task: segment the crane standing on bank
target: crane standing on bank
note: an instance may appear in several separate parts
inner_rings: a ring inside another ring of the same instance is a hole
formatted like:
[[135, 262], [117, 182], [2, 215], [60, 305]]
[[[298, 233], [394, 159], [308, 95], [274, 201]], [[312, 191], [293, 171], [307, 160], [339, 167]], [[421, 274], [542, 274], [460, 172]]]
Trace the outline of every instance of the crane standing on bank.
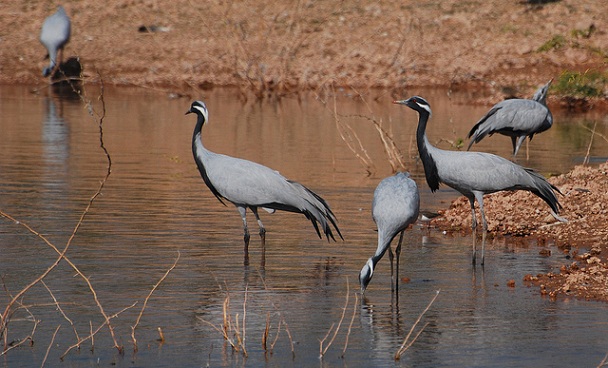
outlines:
[[[49, 65], [43, 69], [42, 75], [46, 77], [52, 74], [57, 65], [59, 65], [63, 56], [63, 49], [68, 42], [69, 42], [71, 30], [71, 22], [63, 7], [60, 5], [55, 13], [46, 18], [42, 26], [39, 41], [44, 45], [47, 50], [50, 61]], [[57, 57], [58, 53], [60, 53], [61, 57], [58, 64]]]
[[[405, 105], [418, 112], [419, 118], [416, 135], [418, 150], [424, 169], [427, 182], [432, 192], [438, 190], [440, 183], [444, 183], [464, 195], [469, 200], [472, 213], [472, 227], [474, 232], [477, 226], [475, 211], [475, 199], [478, 203], [484, 232], [488, 231], [483, 204], [483, 195], [504, 190], [527, 190], [544, 200], [550, 207], [555, 218], [561, 221], [567, 221], [558, 216], [561, 206], [554, 192], [562, 193], [556, 187], [547, 182], [545, 178], [533, 170], [522, 167], [508, 160], [493, 154], [481, 152], [467, 152], [442, 150], [430, 144], [426, 135], [426, 127], [431, 114], [431, 109], [429, 104], [423, 97], [415, 96], [406, 100], [394, 101], [395, 104]], [[474, 245], [472, 260], [474, 265], [476, 261], [476, 250]], [[484, 250], [482, 246], [482, 253], [481, 264], [484, 264]]]
[[527, 99], [510, 99], [502, 101], [493, 106], [486, 115], [479, 120], [472, 128], [467, 137], [471, 139], [467, 148], [468, 151], [473, 144], [478, 142], [488, 135], [492, 135], [497, 133], [511, 137], [513, 149], [513, 158], [515, 158], [520, 148], [526, 137], [531, 141], [534, 135], [548, 130], [553, 125], [553, 118], [551, 113], [546, 104], [547, 93], [552, 82], [552, 78], [548, 83], [538, 89], [531, 100]]

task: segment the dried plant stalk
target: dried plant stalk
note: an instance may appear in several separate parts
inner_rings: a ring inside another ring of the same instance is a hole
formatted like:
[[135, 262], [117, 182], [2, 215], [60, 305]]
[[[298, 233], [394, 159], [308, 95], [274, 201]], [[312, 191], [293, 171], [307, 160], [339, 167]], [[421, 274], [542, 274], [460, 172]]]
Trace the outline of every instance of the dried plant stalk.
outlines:
[[55, 338], [61, 326], [62, 325], [58, 325], [52, 336], [51, 340], [47, 348], [45, 355], [41, 364], [41, 368], [44, 367], [44, 366], [49, 354]]
[[399, 360], [402, 355], [416, 340], [420, 334], [428, 324], [425, 324], [416, 335], [412, 341], [408, 343], [409, 338], [416, 327], [424, 315], [429, 309], [439, 295], [440, 291], [438, 290], [435, 295], [427, 306], [419, 316], [415, 322], [410, 329], [398, 351], [395, 353], [394, 358], [395, 360]]
[[358, 307], [359, 301], [358, 293], [355, 293], [355, 301], [353, 307], [353, 312], [350, 323], [348, 328], [344, 346], [343, 351], [341, 357], [343, 358], [346, 352], [348, 346], [349, 338], [352, 328]]
[[137, 341], [135, 337], [135, 330], [139, 324], [140, 321], [146, 307], [149, 299], [154, 292], [159, 286], [166, 278], [172, 270], [176, 267], [181, 255], [178, 250], [177, 256], [172, 266], [168, 269], [157, 283], [153, 287], [148, 294], [145, 299], [141, 310], [136, 320], [135, 324], [131, 327], [132, 331], [131, 336], [133, 343], [134, 347], [134, 351], [137, 352], [138, 348]]

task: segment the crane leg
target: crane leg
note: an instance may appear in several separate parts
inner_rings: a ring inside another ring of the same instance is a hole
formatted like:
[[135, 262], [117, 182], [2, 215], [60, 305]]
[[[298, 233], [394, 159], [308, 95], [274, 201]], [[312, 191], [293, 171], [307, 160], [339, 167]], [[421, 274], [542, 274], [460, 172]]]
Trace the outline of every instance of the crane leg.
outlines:
[[248, 248], [250, 239], [250, 235], [248, 229], [246, 217], [246, 207], [241, 206], [237, 206], [237, 209], [242, 219], [243, 224], [244, 236], [244, 249], [245, 257], [247, 260], [248, 256]]
[[395, 278], [395, 290], [398, 295], [399, 275], [399, 264], [401, 249], [402, 244], [405, 230], [403, 230], [400, 234], [398, 244], [395, 250], [396, 265], [395, 270], [396, 271]]
[[482, 222], [482, 236], [484, 241], [482, 241], [482, 245], [481, 264], [483, 267], [485, 260], [485, 238], [487, 231], [488, 227], [485, 215], [484, 207], [483, 202], [483, 193], [477, 192], [475, 194], [475, 198], [476, 198], [479, 205]]
[[265, 266], [265, 235], [266, 231], [264, 226], [259, 216], [257, 207], [250, 207], [255, 217], [259, 227], [259, 233], [261, 240], [261, 267], [264, 268]]
[[[515, 157], [517, 154], [522, 144], [526, 138], [526, 136], [525, 135], [517, 138], [515, 137], [511, 137], [513, 145], [513, 157], [515, 160]], [[529, 158], [527, 152], [527, 159]], [[527, 151], [527, 147], [526, 145], [526, 149]]]
[[259, 227], [259, 234], [261, 238], [263, 247], [265, 244], [265, 235], [266, 231], [264, 226], [259, 216], [257, 207], [250, 207], [255, 217]]
[[468, 197], [468, 199], [470, 203], [472, 215], [472, 230], [474, 234], [477, 227], [477, 223], [475, 211], [475, 197]]
[[394, 264], [393, 266], [394, 256], [389, 244], [388, 253], [390, 262], [391, 278], [391, 292], [394, 292]]

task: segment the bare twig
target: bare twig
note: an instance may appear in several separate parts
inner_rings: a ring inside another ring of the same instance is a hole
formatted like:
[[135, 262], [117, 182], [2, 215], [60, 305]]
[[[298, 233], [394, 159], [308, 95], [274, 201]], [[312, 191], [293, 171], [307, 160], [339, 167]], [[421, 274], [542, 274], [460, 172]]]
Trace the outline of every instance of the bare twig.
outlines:
[[284, 318], [284, 316], [282, 316], [282, 320], [285, 327], [285, 330], [288, 336], [290, 344], [292, 355], [292, 357], [296, 358], [295, 357], [295, 351], [294, 346], [293, 339], [291, 334], [287, 323]]
[[153, 287], [148, 294], [145, 299], [141, 310], [136, 320], [135, 324], [131, 327], [132, 331], [131, 335], [134, 347], [134, 351], [137, 351], [138, 349], [137, 341], [135, 337], [135, 331], [140, 321], [146, 307], [149, 299], [154, 292], [159, 286], [166, 278], [172, 270], [176, 267], [178, 262], [180, 258], [180, 253], [178, 250], [177, 257], [173, 264], [165, 273], [161, 278]]
[[358, 293], [355, 293], [355, 301], [353, 307], [353, 312], [350, 323], [348, 328], [344, 346], [343, 351], [341, 357], [343, 358], [346, 352], [348, 346], [349, 338], [355, 318], [357, 310], [360, 308], [358, 308], [359, 300]]
[[5, 344], [6, 348], [1, 352], [0, 351], [0, 356], [7, 354], [11, 350], [20, 346], [29, 340], [33, 346], [33, 337], [40, 321], [36, 319], [27, 306], [25, 306], [20, 303], [20, 307], [17, 309], [23, 309], [29, 314], [32, 319], [34, 323], [31, 333], [25, 337], [18, 342], [12, 343], [10, 347], [8, 346], [7, 337], [6, 335], [4, 336], [5, 340]]
[[246, 349], [245, 341], [246, 337], [246, 306], [248, 294], [248, 287], [246, 284], [245, 289], [245, 291], [243, 304], [243, 308], [242, 329], [242, 343], [243, 353], [246, 357], [248, 355]]
[[320, 352], [319, 356], [322, 357], [323, 357], [324, 351], [323, 346], [324, 342], [329, 336], [332, 331], [334, 326], [335, 326], [335, 322], [331, 324], [330, 328], [327, 332], [325, 336], [320, 341], [320, 348], [319, 352]]
[[323, 355], [324, 355], [333, 343], [342, 324], [345, 316], [346, 310], [348, 306], [349, 302], [350, 292], [349, 282], [348, 278], [346, 279], [347, 283], [347, 289], [346, 293], [345, 304], [343, 308], [342, 309], [342, 313], [340, 319], [332, 337], [325, 349], [324, 348]]
[[585, 157], [583, 163], [585, 165], [589, 163], [590, 152], [595, 134], [596, 134], [597, 121], [595, 121], [593, 129], [591, 131], [591, 135], [589, 143]]
[[394, 356], [394, 360], [399, 360], [402, 355], [413, 343], [428, 324], [425, 324], [416, 335], [412, 341], [408, 345], [408, 340], [425, 313], [426, 313], [439, 295], [440, 291], [438, 290], [435, 295], [427, 306], [419, 316], [415, 322], [412, 326], [405, 338], [402, 344]]
[[352, 128], [351, 126], [341, 121], [337, 109], [336, 95], [333, 93], [334, 104], [333, 109], [334, 118], [338, 132], [341, 138], [347, 145], [347, 146], [360, 161], [364, 166], [368, 174], [371, 175], [375, 170], [373, 161], [367, 152], [357, 134]]
[[51, 340], [48, 347], [47, 348], [44, 358], [41, 364], [41, 368], [44, 367], [44, 366], [49, 354], [55, 338], [61, 326], [62, 325], [58, 325], [52, 336]]
[[[103, 320], [105, 321], [93, 331], [92, 331], [90, 335], [80, 339], [77, 343], [69, 347], [59, 359], [63, 359], [69, 352], [75, 348], [79, 347], [82, 343], [90, 339], [93, 341], [94, 336], [106, 325], [109, 323], [109, 320], [115, 318], [122, 313], [127, 310], [134, 307], [137, 303], [136, 301], [132, 304], [124, 308], [116, 313], [112, 315], [108, 316], [107, 320]], [[92, 328], [92, 323], [91, 326]]]
[[262, 346], [264, 350], [264, 351], [268, 351], [267, 346], [268, 337], [269, 333], [270, 325], [270, 314], [268, 311], [266, 317], [266, 322], [265, 329], [262, 336]]
[[57, 308], [64, 318], [65, 319], [70, 323], [75, 334], [77, 340], [80, 340], [77, 330], [72, 320], [66, 315], [53, 293], [43, 280], [41, 282], [42, 284], [47, 290], [51, 296]]

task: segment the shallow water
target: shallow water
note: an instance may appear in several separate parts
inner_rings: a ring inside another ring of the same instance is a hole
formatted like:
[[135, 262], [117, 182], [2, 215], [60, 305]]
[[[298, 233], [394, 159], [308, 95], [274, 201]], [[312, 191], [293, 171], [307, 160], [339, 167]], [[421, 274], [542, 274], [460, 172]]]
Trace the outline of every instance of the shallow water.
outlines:
[[[471, 237], [449, 237], [418, 225], [407, 233], [401, 259], [401, 276], [411, 279], [400, 286], [398, 302], [391, 297], [388, 258], [381, 261], [361, 305], [354, 305], [358, 271], [375, 249], [376, 235], [370, 213], [373, 190], [379, 181], [392, 172], [371, 117], [392, 133], [421, 192], [423, 210], [446, 208], [457, 193], [445, 188], [431, 195], [416, 159], [414, 136], [417, 118], [413, 111], [390, 103], [394, 96], [375, 91], [363, 102], [344, 97], [336, 99], [336, 110], [344, 132], [355, 132], [373, 164], [371, 177], [337, 132], [333, 98], [325, 105], [313, 95], [287, 98], [278, 103], [246, 100], [231, 91], [217, 90], [195, 97], [204, 99], [211, 113], [202, 135], [208, 149], [260, 162], [313, 189], [331, 203], [346, 241], [334, 243], [319, 240], [304, 216], [286, 213], [260, 214], [268, 230], [265, 255], [261, 254], [259, 237], [252, 235], [249, 266], [244, 266], [241, 221], [234, 207], [221, 205], [206, 188], [195, 167], [190, 150], [194, 116], [183, 116], [191, 102], [144, 89], [105, 89], [106, 115], [103, 120], [104, 144], [112, 158], [112, 173], [71, 243], [67, 256], [90, 280], [107, 315], [112, 315], [138, 302], [111, 321], [117, 341], [126, 348], [123, 355], [115, 350], [107, 327], [95, 335], [94, 342], [85, 341], [79, 351], [71, 350], [60, 364], [59, 357], [80, 337], [104, 323], [86, 283], [63, 261], [44, 281], [74, 326], [58, 311], [49, 291], [38, 283], [21, 300], [26, 307], [12, 316], [8, 334], [9, 343], [30, 334], [37, 318], [33, 347], [26, 344], [0, 357], [2, 367], [41, 365], [50, 342], [48, 366], [239, 366], [484, 366], [596, 366], [608, 351], [608, 310], [604, 304], [572, 300], [552, 302], [522, 283], [524, 275], [545, 272], [568, 261], [554, 248], [551, 257], [539, 256], [539, 245], [515, 238], [486, 243], [486, 268], [470, 266]], [[80, 100], [60, 99], [47, 90], [32, 94], [28, 88], [0, 86], [0, 209], [22, 223], [0, 219], [0, 270], [6, 289], [0, 293], [2, 312], [12, 296], [47, 269], [56, 258], [56, 252], [22, 226], [28, 224], [62, 250], [103, 177], [108, 163], [99, 146], [99, 127]], [[548, 174], [566, 172], [586, 156], [594, 125], [598, 133], [608, 136], [608, 123], [601, 114], [569, 115], [554, 111], [555, 126], [532, 140], [529, 161], [522, 146], [519, 162]], [[467, 132], [488, 107], [467, 105], [471, 94], [413, 90], [406, 93], [424, 95], [434, 108], [428, 136], [444, 148]], [[238, 312], [241, 327], [246, 296], [245, 343], [248, 356], [231, 350], [215, 327], [223, 325], [222, 308], [228, 295], [233, 323]], [[441, 293], [415, 329], [426, 328], [398, 362], [392, 359], [411, 327], [439, 289]], [[508, 137], [494, 136], [473, 147], [509, 157], [511, 148]], [[130, 333], [148, 293], [180, 255], [176, 266], [150, 297], [135, 333], [140, 350], [134, 352]], [[319, 342], [340, 318], [348, 295], [348, 304], [340, 330], [323, 359], [319, 361]], [[606, 160], [607, 143], [596, 137], [590, 150], [591, 162]], [[279, 321], [283, 321], [272, 354], [263, 352], [262, 337], [267, 319], [271, 322], [268, 346], [274, 341]], [[88, 88], [87, 97], [95, 102], [99, 91]], [[158, 327], [164, 332], [165, 343], [158, 342]], [[355, 309], [351, 332], [346, 333]], [[515, 287], [507, 287], [508, 280], [515, 280]]]

